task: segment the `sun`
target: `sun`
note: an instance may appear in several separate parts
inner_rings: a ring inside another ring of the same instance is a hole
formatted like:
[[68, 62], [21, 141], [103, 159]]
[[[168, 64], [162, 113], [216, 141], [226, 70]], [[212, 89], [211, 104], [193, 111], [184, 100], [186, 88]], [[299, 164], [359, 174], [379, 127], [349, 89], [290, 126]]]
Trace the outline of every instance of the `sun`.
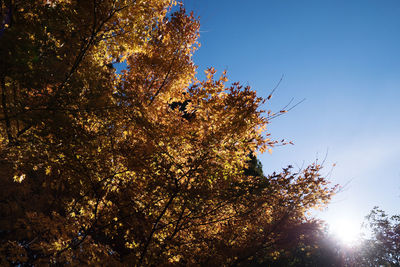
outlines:
[[337, 220], [329, 223], [329, 228], [332, 235], [345, 245], [356, 245], [360, 238], [361, 232], [361, 224], [353, 220]]

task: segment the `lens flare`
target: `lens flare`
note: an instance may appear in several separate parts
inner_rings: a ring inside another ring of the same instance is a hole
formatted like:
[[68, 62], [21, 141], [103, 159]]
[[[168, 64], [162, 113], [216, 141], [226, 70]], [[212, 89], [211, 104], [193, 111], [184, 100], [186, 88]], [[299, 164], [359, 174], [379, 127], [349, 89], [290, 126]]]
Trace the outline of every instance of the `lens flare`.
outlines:
[[346, 245], [356, 245], [360, 238], [361, 232], [361, 226], [358, 222], [350, 220], [338, 220], [329, 223], [329, 227], [331, 234], [341, 242]]

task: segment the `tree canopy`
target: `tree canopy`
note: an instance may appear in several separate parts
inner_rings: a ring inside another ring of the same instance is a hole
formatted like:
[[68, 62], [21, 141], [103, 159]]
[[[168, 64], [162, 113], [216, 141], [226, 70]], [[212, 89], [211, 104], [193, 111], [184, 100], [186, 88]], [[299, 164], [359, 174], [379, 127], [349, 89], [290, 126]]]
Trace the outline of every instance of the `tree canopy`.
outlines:
[[[266, 130], [272, 113], [260, 109], [265, 102], [251, 88], [235, 83], [228, 85], [225, 71], [218, 77], [213, 67], [206, 70], [206, 80], [198, 81], [192, 55], [198, 47], [199, 20], [171, 0], [98, 0], [88, 1], [66, 0], [33, 1], [1, 1], [0, 68], [1, 107], [0, 114], [0, 264], [26, 266], [45, 264], [89, 264], [142, 266], [153, 265], [199, 265], [236, 266], [276, 259], [285, 251], [313, 237], [319, 223], [305, 215], [308, 210], [325, 205], [335, 191], [319, 173], [321, 166], [315, 164], [298, 171], [289, 166], [281, 172], [264, 176], [254, 154], [270, 149], [276, 143]], [[121, 72], [116, 72], [114, 65], [122, 61], [128, 66]]]

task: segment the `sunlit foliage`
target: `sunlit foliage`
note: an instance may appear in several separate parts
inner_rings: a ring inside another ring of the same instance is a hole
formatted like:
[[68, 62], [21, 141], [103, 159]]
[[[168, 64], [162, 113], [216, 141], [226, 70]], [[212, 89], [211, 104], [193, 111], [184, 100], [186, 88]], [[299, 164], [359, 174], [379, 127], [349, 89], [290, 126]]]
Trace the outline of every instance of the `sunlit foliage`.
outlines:
[[[275, 143], [265, 131], [268, 121], [260, 108], [264, 101], [252, 90], [237, 83], [228, 86], [225, 72], [218, 77], [214, 68], [207, 69], [205, 81], [197, 81], [192, 55], [198, 47], [199, 21], [169, 0], [126, 1], [122, 0], [95, 0], [91, 1], [53, 0], [16, 1], [1, 1], [0, 68], [1, 107], [0, 112], [0, 265], [70, 265], [101, 264], [106, 266], [123, 265], [244, 265], [249, 262], [277, 258], [287, 248], [306, 238], [309, 231], [318, 225], [304, 215], [308, 210], [326, 204], [335, 190], [319, 173], [320, 167], [317, 163], [295, 173], [290, 167], [268, 176], [261, 175], [260, 166], [251, 171], [250, 155], [270, 149]], [[127, 68], [119, 74], [114, 67], [117, 62], [126, 62]]]

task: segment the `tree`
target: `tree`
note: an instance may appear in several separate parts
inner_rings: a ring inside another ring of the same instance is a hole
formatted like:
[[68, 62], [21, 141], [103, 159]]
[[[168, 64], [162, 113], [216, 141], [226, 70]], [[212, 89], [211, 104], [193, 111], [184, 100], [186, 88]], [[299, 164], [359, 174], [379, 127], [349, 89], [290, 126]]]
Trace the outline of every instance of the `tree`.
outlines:
[[[327, 203], [335, 191], [319, 173], [320, 167], [317, 163], [295, 173], [290, 167], [268, 176], [261, 175], [259, 166], [251, 172], [251, 154], [271, 148], [275, 143], [265, 131], [268, 121], [259, 106], [264, 102], [253, 90], [236, 83], [226, 87], [227, 78], [225, 73], [216, 79], [214, 69], [210, 68], [204, 81], [197, 81], [192, 56], [198, 45], [197, 41], [199, 26], [197, 19], [182, 8], [172, 12], [173, 3], [166, 0], [135, 1], [111, 0], [77, 1], [71, 0], [1, 1], [3, 21], [0, 39], [0, 85], [1, 89], [0, 168], [0, 248], [2, 265], [81, 264], [126, 265], [241, 265], [278, 254], [304, 236], [315, 224], [304, 215], [307, 210]], [[126, 62], [128, 68], [119, 74], [112, 66], [118, 62]], [[186, 103], [178, 108], [172, 103]]]
[[390, 217], [382, 210], [375, 206], [366, 218], [366, 227], [372, 234], [364, 239], [362, 244], [354, 254], [353, 259], [354, 262], [360, 263], [364, 266], [400, 266], [400, 215], [395, 215]]

